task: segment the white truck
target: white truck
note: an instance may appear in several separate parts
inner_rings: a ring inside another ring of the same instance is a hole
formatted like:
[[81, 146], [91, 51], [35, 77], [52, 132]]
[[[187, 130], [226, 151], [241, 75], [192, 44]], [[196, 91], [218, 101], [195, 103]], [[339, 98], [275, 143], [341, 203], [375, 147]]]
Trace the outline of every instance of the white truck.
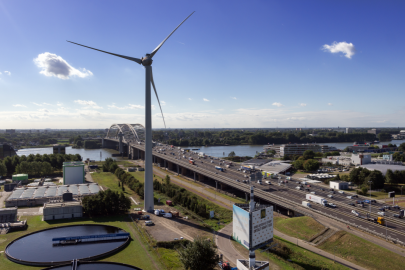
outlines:
[[305, 208], [306, 207], [311, 208], [311, 204], [309, 202], [305, 201], [303, 201], [302, 204]]
[[310, 194], [306, 194], [306, 199], [313, 202], [320, 204], [324, 206], [327, 206], [327, 200], [324, 199], [324, 198]]

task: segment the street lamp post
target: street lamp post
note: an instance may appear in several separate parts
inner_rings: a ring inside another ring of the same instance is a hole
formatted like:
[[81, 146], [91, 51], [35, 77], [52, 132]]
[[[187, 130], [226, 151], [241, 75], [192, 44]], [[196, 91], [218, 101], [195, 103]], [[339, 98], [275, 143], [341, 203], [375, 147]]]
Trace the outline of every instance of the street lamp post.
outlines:
[[370, 198], [369, 207], [370, 217], [371, 215], [371, 187], [372, 181], [368, 181], [368, 182], [370, 185]]
[[388, 240], [387, 237], [387, 221], [385, 219], [386, 231], [386, 240]]

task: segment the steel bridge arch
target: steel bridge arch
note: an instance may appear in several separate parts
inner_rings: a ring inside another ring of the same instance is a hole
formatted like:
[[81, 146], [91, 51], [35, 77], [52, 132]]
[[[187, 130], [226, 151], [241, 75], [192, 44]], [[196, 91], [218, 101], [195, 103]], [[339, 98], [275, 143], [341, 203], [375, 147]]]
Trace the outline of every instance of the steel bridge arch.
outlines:
[[111, 139], [119, 139], [118, 135], [121, 131], [123, 135], [123, 142], [128, 143], [132, 143], [143, 142], [145, 139], [145, 129], [143, 125], [139, 124], [130, 124], [124, 123], [126, 124], [112, 124], [109, 129], [107, 133], [106, 138]]

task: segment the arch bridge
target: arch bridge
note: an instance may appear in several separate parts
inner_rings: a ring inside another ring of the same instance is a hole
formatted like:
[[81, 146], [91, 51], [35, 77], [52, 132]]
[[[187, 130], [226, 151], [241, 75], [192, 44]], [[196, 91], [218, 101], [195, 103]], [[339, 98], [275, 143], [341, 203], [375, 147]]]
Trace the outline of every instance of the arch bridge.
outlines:
[[105, 138], [107, 139], [120, 140], [120, 137], [122, 137], [122, 142], [127, 143], [133, 143], [144, 142], [145, 138], [145, 129], [143, 125], [139, 124], [112, 124], [109, 129]]

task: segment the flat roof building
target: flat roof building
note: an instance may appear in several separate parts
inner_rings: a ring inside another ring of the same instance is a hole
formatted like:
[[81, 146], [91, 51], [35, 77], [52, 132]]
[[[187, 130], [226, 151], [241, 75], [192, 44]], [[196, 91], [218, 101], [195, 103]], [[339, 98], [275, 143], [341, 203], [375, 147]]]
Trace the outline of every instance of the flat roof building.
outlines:
[[282, 144], [284, 145], [274, 146], [270, 146], [266, 148], [268, 149], [275, 150], [276, 152], [279, 156], [283, 156], [288, 155], [286, 156], [295, 155], [303, 155], [303, 153], [307, 150], [311, 150], [314, 152], [318, 152], [325, 153], [329, 151], [329, 147], [327, 145], [309, 144]]
[[332, 181], [328, 182], [330, 183], [330, 188], [332, 188], [338, 190], [345, 190], [349, 189], [349, 185], [348, 182], [340, 181]]
[[380, 171], [385, 177], [385, 175], [388, 169], [392, 170], [393, 172], [396, 171], [403, 171], [405, 170], [405, 166], [400, 165], [382, 164], [365, 164], [367, 165], [362, 165], [359, 167], [366, 168], [371, 171], [376, 170]]
[[90, 183], [88, 184], [70, 185], [48, 186], [31, 187], [15, 188], [11, 195], [6, 199], [5, 203], [6, 207], [23, 206], [29, 206], [42, 205], [51, 201], [58, 200], [62, 200], [62, 197], [65, 192], [71, 192], [74, 199], [79, 199], [85, 196], [93, 195], [98, 193], [100, 189], [97, 183]]
[[63, 165], [63, 183], [64, 185], [77, 184], [81, 184], [85, 182], [85, 177], [84, 166], [85, 166], [84, 162], [80, 161], [75, 161], [73, 162], [64, 162]]

